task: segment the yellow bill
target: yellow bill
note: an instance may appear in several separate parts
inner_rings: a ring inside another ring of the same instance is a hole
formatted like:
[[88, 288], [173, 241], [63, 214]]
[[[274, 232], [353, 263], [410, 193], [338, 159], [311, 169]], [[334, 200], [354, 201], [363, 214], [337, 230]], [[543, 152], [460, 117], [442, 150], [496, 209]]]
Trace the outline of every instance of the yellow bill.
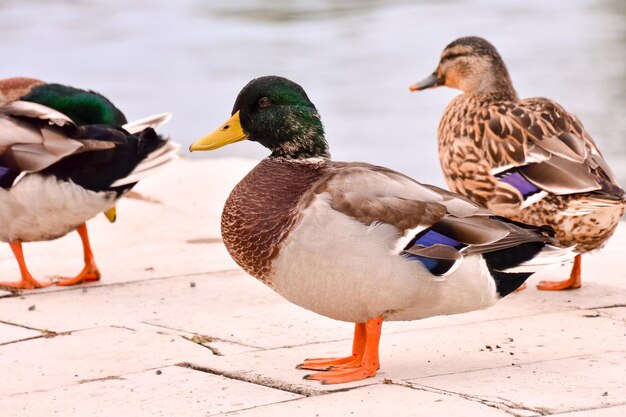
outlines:
[[213, 150], [227, 145], [233, 143], [247, 139], [247, 135], [243, 131], [240, 121], [239, 115], [239, 111], [238, 111], [219, 128], [210, 134], [198, 140], [189, 147], [190, 151], [198, 151]]
[[113, 207], [103, 212], [107, 219], [112, 223], [114, 223], [116, 220], [116, 208], [114, 205]]

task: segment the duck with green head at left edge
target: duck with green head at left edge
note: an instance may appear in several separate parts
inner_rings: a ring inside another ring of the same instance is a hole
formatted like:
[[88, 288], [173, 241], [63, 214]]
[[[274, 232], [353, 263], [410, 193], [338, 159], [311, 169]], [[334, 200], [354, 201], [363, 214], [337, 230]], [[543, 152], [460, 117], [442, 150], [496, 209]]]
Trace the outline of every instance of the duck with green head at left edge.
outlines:
[[518, 287], [536, 270], [575, 256], [569, 249], [557, 249], [550, 244], [554, 241], [544, 230], [494, 217], [492, 213], [462, 197], [433, 186], [421, 184], [393, 170], [364, 163], [335, 162], [331, 160], [320, 116], [302, 88], [288, 79], [269, 75], [252, 80], [238, 95], [230, 119], [216, 131], [192, 144], [190, 151], [210, 150], [245, 139], [258, 142], [270, 150], [272, 154], [263, 160], [234, 188], [226, 202], [222, 216], [222, 236], [229, 253], [243, 269], [295, 304], [330, 318], [355, 323], [352, 354], [346, 357], [306, 359], [298, 368], [320, 371], [304, 378], [330, 384], [355, 381], [374, 376], [379, 368], [378, 348], [383, 321], [420, 319], [438, 315], [461, 313], [488, 307]]
[[170, 114], [161, 114], [128, 123], [123, 113], [101, 94], [58, 84], [49, 84], [32, 78], [10, 78], [0, 80], [0, 240], [9, 243], [20, 268], [21, 281], [0, 282], [0, 286], [16, 289], [30, 289], [48, 286], [52, 282], [36, 280], [27, 269], [21, 243], [56, 239], [76, 229], [83, 243], [84, 267], [76, 277], [58, 279], [57, 285], [71, 285], [100, 279], [100, 272], [95, 263], [85, 222], [103, 211], [111, 221], [115, 221], [115, 203], [142, 178], [150, 175], [173, 160], [179, 146], [155, 133], [154, 128], [170, 119]]

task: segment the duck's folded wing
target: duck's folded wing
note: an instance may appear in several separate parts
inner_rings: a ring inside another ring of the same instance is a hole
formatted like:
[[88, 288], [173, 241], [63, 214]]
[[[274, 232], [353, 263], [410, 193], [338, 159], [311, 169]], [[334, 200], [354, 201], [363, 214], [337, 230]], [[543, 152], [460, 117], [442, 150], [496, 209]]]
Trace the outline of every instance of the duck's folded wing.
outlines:
[[460, 217], [470, 216], [476, 213], [490, 213], [475, 204], [431, 186], [425, 186], [401, 174], [389, 169], [363, 163], [349, 163], [333, 162], [332, 175], [326, 182], [322, 190], [329, 194], [331, 207], [344, 214], [369, 226], [376, 223], [383, 223], [393, 225], [403, 233], [408, 230], [427, 227], [439, 220], [447, 213], [451, 212]]
[[84, 139], [75, 139], [68, 136], [68, 129], [73, 129], [74, 125], [67, 116], [53, 109], [39, 104], [22, 101], [14, 101], [0, 107], [0, 166], [15, 172], [38, 172], [73, 154], [95, 150], [112, 148], [114, 144], [98, 140]]
[[503, 182], [513, 187], [525, 198], [543, 191], [558, 195], [563, 195], [587, 192], [593, 192], [610, 197], [623, 194], [614, 175], [592, 139], [584, 129], [578, 119], [553, 101], [543, 98], [534, 98], [520, 101], [516, 104], [504, 104], [490, 108], [483, 121], [475, 128], [482, 130], [483, 146], [487, 157], [495, 168], [490, 172]]
[[442, 275], [450, 272], [464, 256], [501, 250], [529, 242], [548, 242], [552, 240], [547, 234], [531, 226], [519, 226], [511, 222], [494, 217], [491, 212], [460, 196], [430, 185], [424, 185], [396, 172], [380, 167], [364, 164], [349, 164], [335, 163], [334, 173], [319, 190], [328, 194], [332, 208], [368, 226], [383, 223], [395, 226], [399, 232], [395, 249], [399, 255], [411, 257], [421, 261], [434, 275]]

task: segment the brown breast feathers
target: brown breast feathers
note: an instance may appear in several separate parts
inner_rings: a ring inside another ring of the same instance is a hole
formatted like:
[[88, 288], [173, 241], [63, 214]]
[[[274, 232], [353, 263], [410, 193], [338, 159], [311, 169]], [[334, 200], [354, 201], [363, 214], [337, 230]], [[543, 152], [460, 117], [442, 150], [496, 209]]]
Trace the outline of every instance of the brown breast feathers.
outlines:
[[313, 194], [307, 192], [326, 174], [326, 163], [317, 164], [291, 161], [275, 158], [267, 158], [262, 161], [234, 188], [226, 202], [222, 216], [221, 230], [225, 246], [235, 261], [247, 272], [266, 283], [269, 277], [271, 262], [278, 252], [279, 245], [287, 235], [298, 219], [299, 208], [308, 204], [307, 197]]

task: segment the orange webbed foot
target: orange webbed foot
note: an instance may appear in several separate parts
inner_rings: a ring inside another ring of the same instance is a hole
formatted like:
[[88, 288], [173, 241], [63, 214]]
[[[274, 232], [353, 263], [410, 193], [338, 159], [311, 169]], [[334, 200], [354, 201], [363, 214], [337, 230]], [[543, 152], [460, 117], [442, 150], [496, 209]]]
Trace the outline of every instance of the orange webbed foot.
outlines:
[[303, 379], [310, 380], [315, 380], [319, 381], [323, 384], [336, 384], [356, 381], [375, 376], [377, 371], [380, 367], [378, 355], [378, 350], [382, 324], [382, 317], [378, 317], [363, 323], [356, 323], [353, 342], [353, 355], [342, 358], [322, 358], [308, 359], [296, 367], [300, 369], [320, 370], [324, 372], [306, 375]]
[[562, 290], [577, 289], [581, 287], [581, 256], [579, 253], [574, 259], [574, 263], [569, 279], [562, 281], [540, 281], [537, 287], [539, 290], [550, 291], [557, 291]]
[[581, 287], [581, 282], [575, 282], [570, 279], [563, 281], [540, 281], [537, 285], [537, 289], [545, 291], [555, 291], [573, 289], [577, 289]]
[[57, 285], [62, 286], [69, 286], [78, 284], [82, 283], [86, 281], [97, 281], [101, 279], [101, 274], [94, 262], [89, 264], [86, 264], [82, 271], [75, 277], [65, 278], [61, 278], [57, 281]]
[[39, 281], [33, 278], [28, 269], [25, 262], [21, 241], [13, 241], [9, 243], [19, 267], [21, 275], [21, 280], [12, 282], [0, 282], [0, 286], [12, 289], [33, 289], [47, 287], [53, 283], [49, 281]]
[[526, 283], [524, 283], [518, 287], [515, 291], [515, 292], [519, 292], [522, 291], [527, 288], [527, 287]]

